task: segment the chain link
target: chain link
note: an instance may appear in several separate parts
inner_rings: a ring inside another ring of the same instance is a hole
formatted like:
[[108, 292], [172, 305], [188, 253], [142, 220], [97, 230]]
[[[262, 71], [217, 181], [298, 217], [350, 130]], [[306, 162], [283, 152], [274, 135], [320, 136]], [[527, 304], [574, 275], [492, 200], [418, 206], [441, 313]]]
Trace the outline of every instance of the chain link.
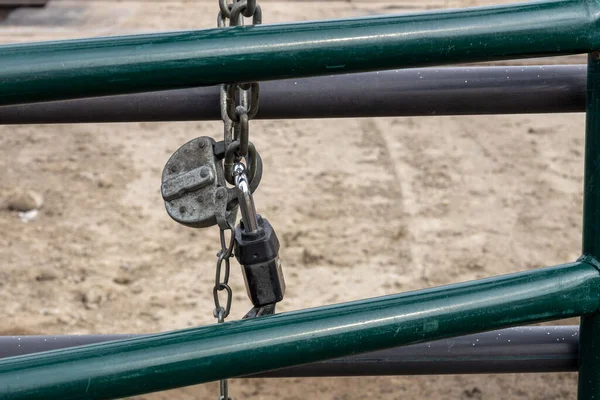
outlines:
[[[262, 11], [260, 7], [256, 2], [256, 0], [252, 1], [248, 0], [242, 0], [234, 3], [229, 16], [230, 22], [230, 26], [236, 26], [241, 25], [241, 16], [248, 17], [252, 17], [252, 25], [257, 25], [262, 23]], [[253, 8], [250, 7], [250, 3], [253, 3]], [[252, 11], [251, 13], [248, 11]]]
[[[224, 125], [224, 139], [225, 147], [229, 151], [224, 162], [226, 179], [230, 184], [233, 179], [231, 168], [227, 168], [227, 163], [232, 164], [245, 157], [252, 175], [256, 170], [256, 151], [249, 141], [249, 126], [248, 121], [256, 115], [259, 105], [259, 86], [257, 82], [229, 85], [222, 85], [220, 89], [220, 105], [221, 115]], [[230, 259], [233, 255], [234, 235], [231, 225], [227, 223], [227, 228], [220, 227], [220, 239], [221, 249], [217, 254], [217, 261], [213, 293], [215, 308], [213, 312], [219, 323], [223, 323], [231, 311], [232, 291], [228, 283], [230, 272]], [[252, 25], [262, 24], [262, 11], [256, 0], [233, 0], [233, 4], [225, 0], [219, 0], [220, 11], [217, 20], [217, 26], [223, 28], [227, 26], [227, 20], [229, 20], [229, 26], [239, 26], [244, 24], [244, 17], [252, 19]], [[228, 380], [224, 379], [220, 381], [220, 395], [219, 400], [231, 400], [228, 391]], [[223, 291], [226, 295], [226, 299], [223, 305], [219, 296]], [[226, 230], [230, 230], [230, 238], [228, 244], [226, 237]]]
[[[231, 230], [229, 245], [228, 245], [226, 240], [225, 229], [220, 228], [220, 235], [221, 249], [217, 254], [218, 259], [217, 259], [215, 279], [215, 284], [213, 288], [213, 293], [215, 308], [213, 314], [220, 324], [229, 315], [231, 307], [232, 297], [232, 292], [231, 288], [228, 284], [230, 273], [230, 259], [232, 255], [234, 244], [234, 236], [231, 227], [227, 230]], [[224, 291], [225, 291], [227, 295], [225, 305], [226, 306], [222, 306], [219, 297], [219, 293]], [[224, 273], [223, 270], [223, 263], [224, 265]]]

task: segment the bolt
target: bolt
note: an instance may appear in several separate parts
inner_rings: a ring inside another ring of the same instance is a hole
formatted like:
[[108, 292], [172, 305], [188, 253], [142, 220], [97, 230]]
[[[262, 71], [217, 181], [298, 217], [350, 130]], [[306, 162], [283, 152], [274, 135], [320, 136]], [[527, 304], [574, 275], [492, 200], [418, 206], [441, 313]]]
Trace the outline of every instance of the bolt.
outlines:
[[171, 165], [170, 171], [173, 173], [177, 172], [178, 168], [177, 169], [177, 165], [173, 165], [172, 167]]
[[208, 168], [204, 167], [202, 167], [200, 171], [200, 176], [203, 178], [205, 178], [209, 176], [209, 172]]
[[198, 203], [202, 203], [203, 201], [202, 197], [197, 197], [196, 200]]
[[182, 205], [179, 209], [179, 211], [182, 215], [183, 214], [186, 212], [186, 208], [183, 206]]
[[203, 148], [207, 145], [206, 144], [204, 140], [200, 140], [198, 144], [199, 148]]
[[223, 199], [225, 194], [224, 193], [222, 190], [220, 190], [216, 193], [216, 197], [219, 199]]

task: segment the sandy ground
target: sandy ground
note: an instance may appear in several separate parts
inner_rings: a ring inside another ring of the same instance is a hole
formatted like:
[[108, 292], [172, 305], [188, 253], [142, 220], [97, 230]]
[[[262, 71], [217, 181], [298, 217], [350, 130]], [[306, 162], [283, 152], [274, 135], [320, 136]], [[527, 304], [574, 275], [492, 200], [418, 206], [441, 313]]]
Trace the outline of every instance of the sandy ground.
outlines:
[[[514, 272], [574, 260], [580, 252], [584, 115], [544, 115], [280, 121], [251, 122], [251, 137], [265, 161], [264, 179], [256, 195], [257, 209], [273, 223], [282, 242], [281, 256], [289, 289], [279, 311], [293, 310]], [[196, 136], [221, 134], [220, 123], [150, 123], [0, 127], [0, 199], [15, 189], [35, 190], [45, 197], [38, 219], [23, 224], [14, 211], [0, 210], [0, 334], [157, 332], [213, 323], [211, 291], [217, 242], [217, 229], [195, 230], [178, 225], [166, 215], [159, 192], [161, 168], [175, 149]], [[486, 399], [563, 399], [575, 397], [576, 374], [256, 380], [232, 380], [231, 389], [234, 399]], [[7, 42], [213, 27], [217, 1], [53, 1], [47, 9], [18, 11], [0, 25], [0, 41]], [[415, 2], [397, 0], [393, 2], [263, 2], [265, 23], [411, 11], [414, 7], [441, 8], [493, 3], [467, 0]], [[217, 383], [139, 397], [145, 399], [216, 399]], [[232, 319], [241, 317], [250, 307], [239, 270], [234, 267]]]

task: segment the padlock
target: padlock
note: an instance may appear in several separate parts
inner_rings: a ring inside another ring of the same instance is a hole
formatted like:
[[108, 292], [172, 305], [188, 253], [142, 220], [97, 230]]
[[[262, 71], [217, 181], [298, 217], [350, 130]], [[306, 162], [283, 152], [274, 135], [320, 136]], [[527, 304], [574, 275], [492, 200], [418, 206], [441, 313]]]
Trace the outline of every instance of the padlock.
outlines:
[[[225, 219], [230, 220], [230, 225], [234, 225], [237, 202], [237, 192], [235, 188], [227, 188], [222, 159], [226, 156], [224, 142], [217, 142], [210, 137], [203, 136], [189, 141], [176, 151], [167, 162], [162, 174], [162, 181], [161, 192], [168, 214], [176, 221], [187, 226], [200, 228], [212, 226]], [[256, 168], [250, 187], [251, 192], [255, 190], [259, 183], [262, 175], [262, 161], [255, 151], [253, 162]]]
[[238, 196], [238, 200], [242, 221], [235, 229], [235, 236], [234, 253], [238, 261], [242, 266], [243, 273], [248, 295], [255, 307], [260, 307], [282, 301], [285, 291], [285, 283], [278, 253], [280, 246], [278, 239], [270, 223], [264, 218], [256, 214], [255, 208], [244, 165], [237, 162], [234, 167], [235, 184]]
[[[218, 188], [225, 187], [225, 182], [222, 165], [215, 159], [213, 147], [216, 142], [211, 137], [199, 137], [188, 142], [176, 151], [168, 161], [163, 171], [161, 191], [168, 214], [176, 221], [184, 225], [194, 227], [207, 227], [216, 224], [216, 210], [219, 203], [217, 197]], [[219, 191], [219, 197], [227, 196], [227, 192]]]

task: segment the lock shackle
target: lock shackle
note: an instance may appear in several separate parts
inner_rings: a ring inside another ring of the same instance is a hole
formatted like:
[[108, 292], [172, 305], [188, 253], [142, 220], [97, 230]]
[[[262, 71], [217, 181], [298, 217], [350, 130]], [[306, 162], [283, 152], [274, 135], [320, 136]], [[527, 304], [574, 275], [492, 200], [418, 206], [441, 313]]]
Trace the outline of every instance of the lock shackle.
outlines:
[[246, 174], [246, 168], [242, 162], [236, 162], [233, 167], [233, 172], [239, 207], [244, 227], [244, 232], [251, 234], [257, 232], [259, 228], [257, 220], [257, 216], [252, 194], [250, 188], [250, 183]]

